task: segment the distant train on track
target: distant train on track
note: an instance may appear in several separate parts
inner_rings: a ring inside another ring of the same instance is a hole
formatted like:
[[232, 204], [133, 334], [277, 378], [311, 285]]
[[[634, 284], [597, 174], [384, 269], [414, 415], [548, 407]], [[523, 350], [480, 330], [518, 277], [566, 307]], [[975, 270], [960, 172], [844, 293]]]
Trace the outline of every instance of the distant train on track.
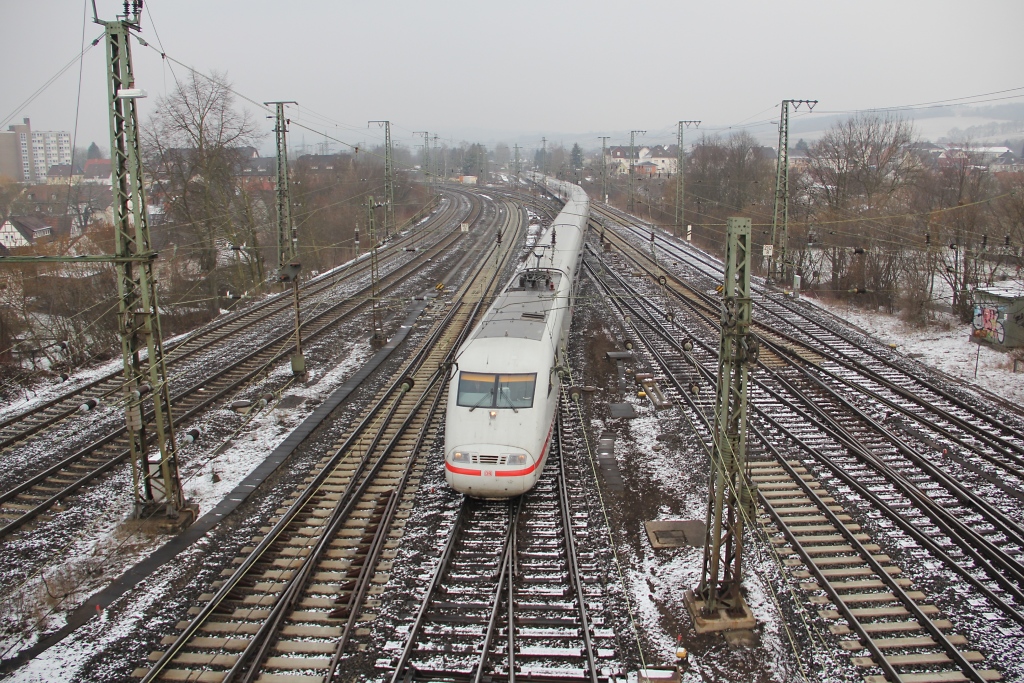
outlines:
[[543, 471], [550, 450], [559, 395], [560, 374], [558, 368], [566, 363], [564, 355], [574, 306], [576, 280], [590, 207], [586, 193], [578, 186], [537, 175], [536, 179], [566, 202], [553, 223], [539, 234], [525, 259], [456, 354], [456, 371], [449, 383], [445, 433], [445, 473], [447, 482], [456, 490], [473, 497], [496, 498], [518, 496], [533, 487]]

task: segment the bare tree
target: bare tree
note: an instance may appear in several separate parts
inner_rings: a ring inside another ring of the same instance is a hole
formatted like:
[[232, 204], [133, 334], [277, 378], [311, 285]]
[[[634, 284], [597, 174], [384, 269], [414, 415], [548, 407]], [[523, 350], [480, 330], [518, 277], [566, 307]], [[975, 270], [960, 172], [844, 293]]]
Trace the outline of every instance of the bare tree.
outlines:
[[[163, 203], [172, 239], [195, 259], [206, 282], [210, 310], [216, 311], [220, 281], [234, 278], [239, 272], [234, 267], [218, 274], [218, 265], [234, 263], [228, 251], [258, 245], [260, 225], [252, 208], [252, 200], [237, 179], [238, 164], [248, 155], [255, 153], [254, 146], [263, 135], [249, 111], [236, 109], [234, 96], [225, 75], [216, 73], [210, 79], [191, 71], [170, 95], [157, 101], [157, 109], [144, 130], [147, 164], [156, 181], [154, 195]], [[262, 268], [250, 268], [246, 282], [235, 283], [242, 290], [254, 285]]]

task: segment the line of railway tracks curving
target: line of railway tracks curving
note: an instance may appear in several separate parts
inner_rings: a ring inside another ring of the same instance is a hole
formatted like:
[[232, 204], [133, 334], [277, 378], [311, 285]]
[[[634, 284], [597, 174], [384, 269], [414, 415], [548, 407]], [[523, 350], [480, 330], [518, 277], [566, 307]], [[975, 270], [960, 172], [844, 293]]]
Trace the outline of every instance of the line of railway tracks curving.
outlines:
[[[169, 362], [177, 375], [172, 402], [175, 425], [182, 425], [224, 400], [287, 357], [293, 344], [294, 332], [280, 322], [251, 347], [245, 348], [226, 364], [209, 363], [209, 353], [237, 346], [239, 332], [259, 325], [269, 317], [282, 317], [279, 311], [291, 305], [287, 301], [270, 303], [232, 319], [225, 325], [216, 325], [179, 345]], [[83, 446], [13, 481], [9, 479], [0, 497], [0, 539], [19, 529], [124, 462], [129, 453], [123, 424], [115, 423]], [[318, 301], [302, 322], [303, 335], [308, 343], [330, 333], [340, 325], [353, 319], [371, 305], [369, 283], [354, 281], [347, 296], [331, 297], [332, 282], [316, 282], [308, 288], [307, 299]], [[462, 217], [474, 222], [480, 215], [482, 205], [462, 206], [466, 213], [443, 211], [440, 220], [445, 229], [436, 241], [419, 254], [423, 258], [432, 258], [448, 250], [461, 236], [456, 227]], [[419, 259], [397, 263], [381, 276], [380, 294], [392, 293], [417, 274]], [[362, 270], [351, 273], [352, 280], [364, 279]], [[183, 381], [187, 375], [180, 365], [191, 364], [188, 381]], [[106, 384], [119, 384], [117, 378], [108, 378]]]
[[492, 294], [501, 268], [491, 254], [500, 249], [504, 261], [512, 255], [513, 238], [479, 260], [477, 270], [435, 322], [417, 351], [379, 392], [377, 398], [310, 476], [308, 483], [289, 500], [255, 543], [205, 599], [192, 622], [181, 623], [182, 634], [166, 638], [168, 649], [155, 654], [152, 668], [136, 672], [146, 680], [174, 680], [202, 675], [203, 680], [242, 681], [306, 670], [319, 681], [336, 676], [349, 651], [352, 638], [363, 637], [400, 541], [429, 449], [443, 412], [440, 408], [450, 356]]
[[[833, 634], [857, 636], [841, 642], [851, 652], [866, 648], [869, 655], [853, 659], [858, 666], [876, 668], [893, 680], [996, 680], [997, 672], [975, 670], [981, 654], [961, 651], [963, 636], [944, 637], [952, 623], [929, 616], [936, 608], [888, 574], [901, 572], [855, 526], [854, 518], [871, 522], [875, 533], [893, 540], [885, 525], [901, 530], [896, 549], [919, 578], [928, 576], [916, 554], [923, 551], [941, 563], [948, 576], [969, 583], [973, 593], [1014, 622], [1021, 623], [1020, 525], [1003, 511], [1013, 509], [1015, 486], [985, 488], [983, 496], [974, 490], [991, 482], [983, 477], [964, 483], [931, 462], [937, 444], [951, 437], [933, 427], [947, 417], [938, 410], [929, 415], [927, 399], [900, 411], [880, 398], [880, 373], [854, 382], [848, 375], [856, 366], [838, 366], [815, 347], [763, 323], [757, 329], [762, 341], [760, 369], [751, 379], [751, 470], [785, 482], [779, 490], [784, 507], [773, 506], [773, 496], [761, 490], [760, 500], [802, 565], [812, 602], [831, 601], [836, 609], [820, 611], [827, 618], [843, 618], [847, 624], [832, 624]], [[700, 416], [712, 415], [710, 391], [693, 391], [716, 382], [718, 302], [705, 294], [707, 287], [695, 290], [647, 258], [644, 248], [632, 246], [605, 232], [617, 252], [600, 267], [606, 295], [631, 322], [630, 331], [679, 402]], [[965, 430], [954, 443], [977, 470], [998, 465], [985, 457], [994, 443], [1012, 448], [1020, 433], [971, 434]], [[801, 482], [816, 476], [827, 482], [831, 490], [809, 491]], [[710, 431], [705, 418], [696, 425], [706, 443]], [[957, 601], [946, 601], [948, 607], [964, 616]], [[1007, 496], [991, 503], [987, 498], [1000, 491]], [[904, 401], [914, 399], [913, 392], [899, 393]]]

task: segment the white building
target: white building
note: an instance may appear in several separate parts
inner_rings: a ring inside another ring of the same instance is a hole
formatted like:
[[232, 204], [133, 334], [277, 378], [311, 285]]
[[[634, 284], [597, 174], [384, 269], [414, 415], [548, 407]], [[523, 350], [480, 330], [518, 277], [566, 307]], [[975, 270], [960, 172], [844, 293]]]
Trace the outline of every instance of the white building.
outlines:
[[[647, 145], [639, 145], [634, 148], [634, 166], [635, 170], [644, 163], [644, 175], [651, 176], [656, 175], [667, 176], [675, 173], [678, 164], [677, 151], [677, 146]], [[605, 158], [605, 162], [608, 166], [609, 172], [613, 173], [624, 174], [628, 173], [630, 146], [613, 146], [608, 149]], [[638, 175], [642, 172], [637, 170]]]
[[29, 118], [25, 118], [22, 124], [10, 125], [8, 131], [0, 132], [0, 175], [8, 176], [20, 182], [31, 183], [46, 183], [50, 167], [54, 165], [70, 165], [72, 159], [71, 134], [65, 131], [32, 131]]

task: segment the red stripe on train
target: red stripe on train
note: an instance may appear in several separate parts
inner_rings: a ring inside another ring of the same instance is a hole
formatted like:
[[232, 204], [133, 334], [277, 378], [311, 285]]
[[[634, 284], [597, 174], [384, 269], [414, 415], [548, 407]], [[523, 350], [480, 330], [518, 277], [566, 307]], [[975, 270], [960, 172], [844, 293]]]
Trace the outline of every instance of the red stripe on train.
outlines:
[[[547, 450], [550, 443], [554, 425], [554, 420], [553, 420], [539, 459], [530, 467], [517, 470], [497, 470], [493, 472], [494, 476], [503, 477], [520, 476], [524, 476], [532, 473], [543, 459], [544, 454]], [[482, 470], [462, 468], [454, 465], [445, 461], [445, 468], [452, 473], [471, 476], [482, 476]]]

